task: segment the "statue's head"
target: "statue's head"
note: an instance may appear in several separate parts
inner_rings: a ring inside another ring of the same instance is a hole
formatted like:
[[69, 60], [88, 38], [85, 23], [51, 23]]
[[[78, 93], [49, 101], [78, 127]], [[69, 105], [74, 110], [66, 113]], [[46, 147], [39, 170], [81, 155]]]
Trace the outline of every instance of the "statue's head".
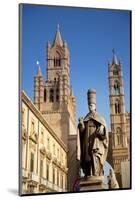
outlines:
[[91, 112], [95, 112], [96, 110], [96, 93], [95, 89], [89, 89], [87, 93], [88, 101], [88, 105], [90, 113]]

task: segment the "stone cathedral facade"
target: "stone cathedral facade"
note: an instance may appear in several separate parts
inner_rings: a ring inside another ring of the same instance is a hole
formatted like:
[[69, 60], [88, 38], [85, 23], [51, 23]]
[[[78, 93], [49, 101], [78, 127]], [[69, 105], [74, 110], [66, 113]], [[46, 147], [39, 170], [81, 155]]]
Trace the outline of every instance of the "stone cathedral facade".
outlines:
[[[113, 57], [112, 62], [108, 64], [108, 71], [109, 87], [109, 91], [110, 111], [111, 131], [110, 138], [110, 154], [112, 155], [111, 162], [112, 165], [118, 181], [119, 182], [119, 186], [122, 187], [122, 177], [121, 164], [128, 161], [130, 165], [129, 159], [130, 161], [130, 113], [126, 112], [125, 109], [125, 98], [124, 91], [123, 76], [122, 65], [120, 61], [118, 61], [117, 57], [114, 50], [113, 51]], [[130, 173], [127, 175], [130, 176]]]

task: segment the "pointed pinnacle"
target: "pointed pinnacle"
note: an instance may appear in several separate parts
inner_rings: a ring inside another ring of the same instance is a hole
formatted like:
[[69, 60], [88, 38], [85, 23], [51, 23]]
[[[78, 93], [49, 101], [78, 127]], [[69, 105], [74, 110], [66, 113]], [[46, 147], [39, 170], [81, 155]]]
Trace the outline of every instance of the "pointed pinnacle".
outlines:
[[38, 59], [36, 63], [38, 67], [38, 71], [37, 76], [42, 76], [41, 70], [40, 67]]

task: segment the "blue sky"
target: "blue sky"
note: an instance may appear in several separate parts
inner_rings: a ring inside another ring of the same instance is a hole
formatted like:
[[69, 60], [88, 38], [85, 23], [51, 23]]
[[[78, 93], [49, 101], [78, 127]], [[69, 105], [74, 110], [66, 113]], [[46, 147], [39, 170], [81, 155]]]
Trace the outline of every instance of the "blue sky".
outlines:
[[122, 60], [123, 68], [124, 82], [125, 96], [126, 110], [129, 111], [130, 105], [130, 12], [128, 11], [95, 9], [85, 8], [60, 7], [27, 5], [23, 5], [22, 16], [22, 88], [33, 101], [34, 93], [34, 76], [36, 75], [37, 71], [36, 61], [39, 61], [44, 78], [46, 78], [46, 69], [47, 65], [46, 58], [46, 45], [47, 41], [53, 42], [55, 36], [57, 25], [58, 23], [60, 26], [60, 31], [63, 40], [66, 40], [70, 53], [70, 61], [71, 83], [77, 103], [77, 117], [86, 115], [88, 111], [87, 100], [87, 90], [92, 87], [96, 89], [97, 95], [97, 111], [105, 117], [108, 127], [110, 127], [109, 97], [108, 78], [108, 61], [112, 61], [112, 49], [115, 48], [118, 59]]

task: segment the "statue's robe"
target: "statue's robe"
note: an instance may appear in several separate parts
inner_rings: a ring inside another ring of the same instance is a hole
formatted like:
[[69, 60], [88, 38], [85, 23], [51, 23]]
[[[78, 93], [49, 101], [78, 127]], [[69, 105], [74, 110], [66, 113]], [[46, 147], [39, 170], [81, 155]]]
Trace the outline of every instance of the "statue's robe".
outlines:
[[[100, 162], [101, 168], [103, 168], [104, 161], [106, 160], [108, 148], [108, 133], [105, 121], [103, 117], [101, 116], [97, 113], [97, 112], [93, 114], [89, 112], [83, 120], [84, 124], [84, 130], [82, 131], [79, 130], [79, 126], [78, 128], [77, 147], [77, 157], [81, 162], [81, 166], [83, 170], [84, 171], [85, 171], [86, 165], [86, 163], [91, 163], [92, 161], [92, 156], [94, 160], [94, 156], [98, 158]], [[102, 134], [98, 134], [98, 137], [96, 133], [97, 130], [102, 124], [104, 127], [103, 133]], [[91, 125], [92, 124], [94, 125]]]

